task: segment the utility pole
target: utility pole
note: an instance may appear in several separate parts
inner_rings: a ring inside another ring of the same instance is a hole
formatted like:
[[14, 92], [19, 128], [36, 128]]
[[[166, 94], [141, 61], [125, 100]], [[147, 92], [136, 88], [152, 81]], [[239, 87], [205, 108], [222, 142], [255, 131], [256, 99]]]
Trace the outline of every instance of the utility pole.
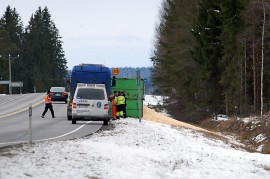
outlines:
[[0, 55], [0, 58], [3, 58], [4, 60], [8, 60], [9, 64], [9, 93], [11, 96], [12, 92], [12, 78], [11, 65], [11, 61], [17, 58], [19, 58], [19, 55], [18, 55], [13, 58], [11, 58], [11, 54], [7, 55], [10, 57], [7, 59]]
[[9, 55], [9, 93], [11, 96], [12, 92], [12, 81], [11, 78], [12, 80], [11, 75], [12, 77], [11, 72], [11, 64], [10, 53]]

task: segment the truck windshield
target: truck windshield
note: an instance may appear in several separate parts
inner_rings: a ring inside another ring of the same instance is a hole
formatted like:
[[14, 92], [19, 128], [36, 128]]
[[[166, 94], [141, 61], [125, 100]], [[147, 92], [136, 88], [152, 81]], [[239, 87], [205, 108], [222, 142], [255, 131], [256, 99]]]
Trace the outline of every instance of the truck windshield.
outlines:
[[102, 89], [85, 88], [80, 88], [79, 90], [78, 88], [77, 97], [75, 98], [80, 99], [98, 100], [105, 100], [104, 90]]

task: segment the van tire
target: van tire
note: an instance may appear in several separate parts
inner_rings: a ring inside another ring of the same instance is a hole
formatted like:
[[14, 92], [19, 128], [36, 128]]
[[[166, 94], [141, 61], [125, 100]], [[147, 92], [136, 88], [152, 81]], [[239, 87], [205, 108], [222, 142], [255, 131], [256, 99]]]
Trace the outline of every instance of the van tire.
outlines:
[[72, 124], [76, 124], [76, 119], [72, 118]]
[[104, 125], [108, 125], [108, 123], [109, 119], [106, 118], [103, 122]]

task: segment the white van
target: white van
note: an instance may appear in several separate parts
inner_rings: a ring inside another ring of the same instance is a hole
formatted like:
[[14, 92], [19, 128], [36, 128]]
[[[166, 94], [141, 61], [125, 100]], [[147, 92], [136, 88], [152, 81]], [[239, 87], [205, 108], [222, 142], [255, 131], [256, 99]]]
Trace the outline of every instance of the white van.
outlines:
[[77, 121], [81, 120], [102, 121], [103, 121], [104, 125], [108, 125], [109, 117], [109, 108], [110, 108], [108, 99], [105, 86], [104, 84], [90, 84], [78, 83], [74, 95], [72, 106], [72, 124], [76, 124]]

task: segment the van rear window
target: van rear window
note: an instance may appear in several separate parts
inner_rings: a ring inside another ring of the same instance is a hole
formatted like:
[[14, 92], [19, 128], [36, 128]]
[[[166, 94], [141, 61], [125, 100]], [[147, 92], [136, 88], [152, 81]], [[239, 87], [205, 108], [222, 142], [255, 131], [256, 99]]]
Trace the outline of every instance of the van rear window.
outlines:
[[78, 89], [77, 95], [77, 99], [82, 99], [97, 100], [105, 100], [104, 90], [102, 89], [85, 88], [84, 88], [79, 88], [81, 89]]

